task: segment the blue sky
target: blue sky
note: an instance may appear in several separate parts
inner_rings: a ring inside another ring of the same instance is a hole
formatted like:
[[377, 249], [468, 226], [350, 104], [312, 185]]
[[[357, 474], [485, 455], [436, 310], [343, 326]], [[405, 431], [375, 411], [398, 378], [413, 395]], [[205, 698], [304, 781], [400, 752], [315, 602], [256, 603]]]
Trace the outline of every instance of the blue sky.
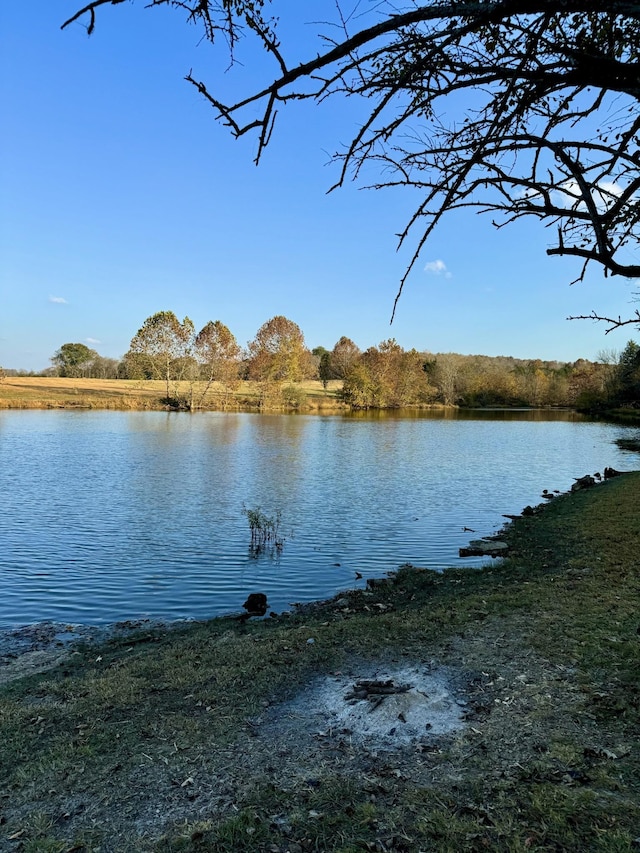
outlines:
[[[462, 212], [445, 220], [428, 243], [405, 288], [393, 326], [389, 323], [394, 297], [409, 254], [396, 251], [396, 236], [410, 215], [417, 196], [407, 191], [365, 191], [351, 185], [327, 195], [338, 174], [329, 157], [355, 130], [362, 105], [352, 102], [292, 105], [280, 112], [271, 144], [258, 168], [253, 163], [256, 139], [234, 140], [201, 96], [182, 78], [190, 71], [223, 91], [250, 92], [264, 70], [263, 54], [228, 73], [225, 49], [214, 52], [176, 10], [143, 8], [143, 2], [103, 7], [91, 39], [79, 22], [62, 32], [59, 25], [82, 4], [73, 0], [35, 0], [29, 3], [4, 2], [0, 9], [0, 106], [3, 128], [0, 140], [0, 366], [38, 370], [46, 368], [53, 353], [65, 342], [85, 342], [106, 357], [120, 358], [143, 321], [158, 310], [171, 310], [201, 327], [210, 320], [222, 320], [244, 347], [268, 318], [281, 313], [300, 324], [309, 347], [332, 347], [342, 334], [351, 337], [362, 349], [393, 336], [407, 349], [565, 360], [594, 359], [602, 349], [621, 349], [635, 331], [629, 327], [606, 336], [603, 324], [564, 319], [595, 310], [608, 316], [632, 313], [633, 282], [605, 278], [595, 269], [584, 283], [569, 286], [579, 269], [575, 261], [545, 256], [551, 235], [533, 221], [496, 231], [488, 218]], [[307, 26], [300, 36], [283, 12], [313, 21], [330, 19], [335, 7], [331, 0], [280, 0], [278, 6], [300, 56], [313, 45], [317, 27]]]

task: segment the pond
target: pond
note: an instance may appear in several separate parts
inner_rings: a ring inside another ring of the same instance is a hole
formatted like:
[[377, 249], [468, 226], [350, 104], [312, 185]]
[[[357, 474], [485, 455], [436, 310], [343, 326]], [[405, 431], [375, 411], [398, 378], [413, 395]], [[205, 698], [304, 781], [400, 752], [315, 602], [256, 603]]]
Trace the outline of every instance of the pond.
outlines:
[[[637, 455], [618, 449], [613, 440], [628, 435], [628, 427], [588, 421], [573, 413], [525, 411], [402, 413], [344, 416], [260, 415], [254, 414], [62, 411], [7, 411], [0, 413], [0, 627], [18, 626], [46, 620], [95, 625], [147, 616], [161, 619], [204, 618], [239, 610], [249, 592], [264, 592], [277, 612], [293, 603], [325, 598], [408, 563], [438, 569], [453, 565], [476, 566], [479, 560], [459, 560], [458, 549], [473, 539], [496, 532], [504, 522], [503, 514], [518, 514], [526, 504], [540, 504], [542, 488], [567, 490], [577, 477], [611, 466], [620, 470], [637, 468]], [[281, 515], [285, 547], [256, 555], [250, 548], [249, 528], [243, 507]]]

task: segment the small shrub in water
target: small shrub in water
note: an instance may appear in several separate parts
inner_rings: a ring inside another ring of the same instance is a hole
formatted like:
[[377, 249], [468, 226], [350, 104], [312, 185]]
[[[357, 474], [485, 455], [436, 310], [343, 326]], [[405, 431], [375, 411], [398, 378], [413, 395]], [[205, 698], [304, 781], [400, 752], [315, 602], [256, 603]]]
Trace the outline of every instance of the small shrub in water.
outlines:
[[251, 550], [257, 554], [269, 546], [273, 547], [279, 551], [284, 546], [285, 538], [280, 531], [281, 517], [281, 512], [278, 510], [274, 515], [269, 516], [262, 512], [261, 507], [249, 508], [243, 505], [242, 513], [247, 517], [251, 535]]

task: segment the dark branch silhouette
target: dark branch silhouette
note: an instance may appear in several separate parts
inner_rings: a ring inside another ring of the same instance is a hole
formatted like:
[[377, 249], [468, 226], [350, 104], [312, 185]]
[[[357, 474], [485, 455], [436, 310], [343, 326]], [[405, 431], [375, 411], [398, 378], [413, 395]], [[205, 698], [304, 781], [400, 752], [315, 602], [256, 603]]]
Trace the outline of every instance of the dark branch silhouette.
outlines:
[[620, 316], [617, 318], [611, 318], [606, 316], [598, 315], [595, 311], [590, 314], [573, 316], [568, 317], [569, 320], [580, 319], [590, 319], [596, 321], [607, 323], [609, 327], [605, 331], [605, 335], [614, 330], [630, 324], [640, 325], [640, 311], [635, 309], [634, 316], [624, 319]]
[[[252, 132], [258, 136], [257, 163], [271, 139], [279, 107], [304, 98], [320, 102], [332, 96], [361, 97], [371, 103], [369, 114], [344, 150], [335, 155], [341, 166], [336, 186], [360, 177], [365, 164], [378, 164], [381, 177], [373, 187], [408, 186], [422, 190], [422, 200], [399, 237], [400, 245], [411, 236], [416, 245], [393, 307], [428, 238], [446, 213], [464, 207], [491, 213], [498, 228], [526, 216], [552, 226], [557, 238], [546, 253], [583, 260], [578, 282], [591, 264], [601, 267], [606, 275], [640, 278], [640, 266], [633, 254], [638, 248], [640, 213], [640, 2], [569, 0], [409, 0], [356, 5], [358, 15], [347, 16], [338, 8], [337, 30], [341, 37], [321, 36], [321, 49], [306, 62], [290, 63], [268, 10], [278, 13], [279, 0], [150, 0], [147, 6], [171, 6], [186, 12], [189, 21], [202, 24], [207, 39], [214, 44], [221, 34], [233, 56], [239, 38], [254, 38], [273, 60], [273, 75], [244, 98], [228, 103], [217, 93], [223, 81], [208, 84], [190, 72], [186, 77], [236, 137]], [[62, 25], [88, 15], [91, 32], [98, 7], [123, 0], [93, 0]], [[353, 19], [364, 25], [350, 34]]]

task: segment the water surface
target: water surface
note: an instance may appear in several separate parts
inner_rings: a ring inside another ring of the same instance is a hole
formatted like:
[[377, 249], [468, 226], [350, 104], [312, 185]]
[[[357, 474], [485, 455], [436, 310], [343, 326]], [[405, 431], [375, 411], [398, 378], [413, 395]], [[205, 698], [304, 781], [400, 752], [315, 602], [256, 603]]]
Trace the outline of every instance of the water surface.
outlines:
[[[586, 421], [568, 413], [517, 412], [384, 414], [341, 417], [205, 413], [29, 411], [0, 412], [0, 627], [44, 621], [97, 624], [144, 616], [166, 619], [201, 618], [238, 610], [249, 592], [264, 591], [276, 611], [293, 602], [315, 600], [356, 585], [356, 570], [366, 577], [380, 576], [406, 562], [437, 569], [452, 565], [476, 566], [479, 561], [458, 559], [458, 549], [476, 535], [487, 535], [502, 527], [504, 513], [518, 514], [525, 505], [539, 503], [542, 488], [567, 490], [575, 478], [610, 466], [621, 469], [637, 468], [637, 457], [612, 444], [630, 428]], [[287, 542], [280, 554], [253, 556], [243, 506], [281, 513]]]

